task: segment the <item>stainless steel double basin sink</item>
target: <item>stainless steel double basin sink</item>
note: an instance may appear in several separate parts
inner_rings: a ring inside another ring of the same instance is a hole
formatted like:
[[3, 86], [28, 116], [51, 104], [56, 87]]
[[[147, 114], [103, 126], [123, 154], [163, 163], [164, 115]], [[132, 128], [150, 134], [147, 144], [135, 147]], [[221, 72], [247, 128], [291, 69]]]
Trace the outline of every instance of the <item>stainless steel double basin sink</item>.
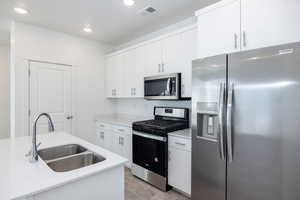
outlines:
[[65, 145], [59, 146], [43, 149], [38, 151], [38, 154], [54, 172], [65, 172], [70, 171], [88, 166], [104, 161], [105, 159], [104, 157], [89, 150], [77, 144], [69, 144]]

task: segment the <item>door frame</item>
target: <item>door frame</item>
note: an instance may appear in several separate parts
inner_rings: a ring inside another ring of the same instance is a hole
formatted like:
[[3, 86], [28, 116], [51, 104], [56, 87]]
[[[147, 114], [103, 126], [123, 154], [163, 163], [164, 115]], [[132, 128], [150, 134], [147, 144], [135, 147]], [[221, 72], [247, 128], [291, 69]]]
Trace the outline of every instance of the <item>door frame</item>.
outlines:
[[73, 118], [72, 121], [71, 130], [71, 134], [76, 134], [77, 115], [76, 108], [76, 101], [74, 100], [76, 96], [77, 81], [77, 66], [69, 64], [60, 63], [47, 61], [28, 59], [25, 59], [26, 65], [24, 76], [25, 86], [24, 84], [25, 89], [24, 93], [25, 100], [24, 98], [25, 103], [24, 110], [24, 136], [29, 136], [31, 135], [30, 130], [31, 123], [30, 118], [31, 95], [30, 90], [30, 65], [33, 61], [35, 63], [50, 64], [59, 65], [69, 67], [71, 68], [71, 110]]

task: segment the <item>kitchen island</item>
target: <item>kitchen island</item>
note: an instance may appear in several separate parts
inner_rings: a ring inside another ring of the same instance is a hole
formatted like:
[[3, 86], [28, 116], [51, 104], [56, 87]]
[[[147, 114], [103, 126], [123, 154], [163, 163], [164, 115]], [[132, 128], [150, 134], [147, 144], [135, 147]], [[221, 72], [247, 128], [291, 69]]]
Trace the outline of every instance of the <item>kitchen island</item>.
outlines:
[[95, 145], [89, 143], [79, 138], [63, 132], [54, 132], [54, 133], [38, 136], [36, 141], [42, 143], [39, 149], [42, 149], [69, 144], [77, 144], [105, 158], [105, 160], [89, 166], [65, 172], [56, 172], [49, 168], [45, 161], [40, 158], [37, 163], [30, 163], [28, 159], [25, 155], [31, 147], [31, 136], [10, 139], [6, 139], [0, 140], [0, 194], [0, 200], [7, 200], [61, 200], [65, 199], [80, 200], [84, 199], [95, 200], [103, 199], [110, 200], [124, 200], [124, 165], [127, 161], [126, 159]]

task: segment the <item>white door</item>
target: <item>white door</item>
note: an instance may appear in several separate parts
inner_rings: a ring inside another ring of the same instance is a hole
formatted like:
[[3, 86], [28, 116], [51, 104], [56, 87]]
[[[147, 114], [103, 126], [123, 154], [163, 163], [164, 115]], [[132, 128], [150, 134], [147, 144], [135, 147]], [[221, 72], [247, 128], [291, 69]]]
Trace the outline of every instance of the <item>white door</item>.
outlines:
[[[32, 125], [35, 118], [41, 113], [46, 113], [50, 114], [54, 123], [55, 131], [63, 131], [71, 133], [72, 129], [72, 121], [73, 117], [72, 112], [72, 94], [71, 90], [72, 84], [72, 70], [70, 66], [59, 65], [55, 64], [42, 63], [38, 62], [30, 62], [30, 125], [31, 134], [32, 132]], [[38, 133], [48, 133], [48, 125], [47, 121], [43, 116], [39, 122], [37, 128]]]
[[299, 10], [300, 6], [300, 0], [242, 0], [242, 5], [241, 14], [242, 18], [241, 22], [242, 26], [242, 33], [245, 37], [245, 41], [242, 42], [242, 48], [246, 50], [270, 46], [278, 45], [286, 43], [299, 42], [300, 40], [300, 28], [299, 24], [300, 14]]
[[[226, 1], [218, 8], [201, 13], [198, 17], [198, 58], [202, 58], [220, 54], [229, 53], [233, 52], [240, 51], [240, 0], [235, 0], [231, 1]], [[266, 23], [266, 27], [268, 26]], [[259, 21], [256, 22], [259, 23]]]

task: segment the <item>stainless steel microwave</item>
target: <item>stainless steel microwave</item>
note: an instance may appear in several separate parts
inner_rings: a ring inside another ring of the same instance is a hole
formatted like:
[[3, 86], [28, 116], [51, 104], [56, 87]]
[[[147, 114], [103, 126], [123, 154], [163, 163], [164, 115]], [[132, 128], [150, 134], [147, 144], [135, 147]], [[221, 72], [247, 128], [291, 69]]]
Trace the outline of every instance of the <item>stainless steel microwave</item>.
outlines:
[[157, 76], [145, 77], [144, 80], [144, 98], [150, 100], [179, 100], [181, 97], [181, 93], [180, 89], [181, 83], [181, 74], [179, 73], [174, 73], [170, 74], [166, 74]]

